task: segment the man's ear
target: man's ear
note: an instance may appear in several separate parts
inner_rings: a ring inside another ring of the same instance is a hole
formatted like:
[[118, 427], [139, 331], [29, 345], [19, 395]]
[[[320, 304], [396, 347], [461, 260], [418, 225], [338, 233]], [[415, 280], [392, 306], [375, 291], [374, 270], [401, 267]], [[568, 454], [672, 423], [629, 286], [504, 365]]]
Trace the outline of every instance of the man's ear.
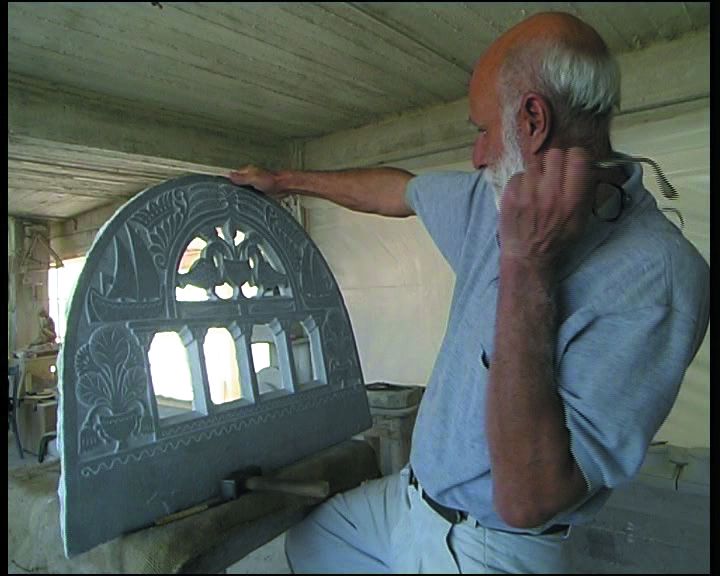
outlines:
[[546, 98], [535, 92], [528, 92], [523, 95], [521, 103], [519, 122], [519, 127], [525, 137], [528, 147], [529, 154], [535, 154], [549, 144], [553, 120], [551, 108]]

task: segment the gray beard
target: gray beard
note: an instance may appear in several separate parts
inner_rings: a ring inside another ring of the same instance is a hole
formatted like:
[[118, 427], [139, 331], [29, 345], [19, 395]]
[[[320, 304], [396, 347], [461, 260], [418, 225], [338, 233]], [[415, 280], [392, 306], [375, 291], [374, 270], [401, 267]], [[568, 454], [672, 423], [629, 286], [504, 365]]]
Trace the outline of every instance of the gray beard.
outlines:
[[519, 172], [524, 172], [525, 168], [517, 136], [517, 127], [512, 115], [504, 111], [503, 116], [503, 153], [499, 160], [491, 167], [486, 167], [486, 175], [494, 190], [496, 206], [500, 212], [502, 196], [507, 185], [512, 176]]

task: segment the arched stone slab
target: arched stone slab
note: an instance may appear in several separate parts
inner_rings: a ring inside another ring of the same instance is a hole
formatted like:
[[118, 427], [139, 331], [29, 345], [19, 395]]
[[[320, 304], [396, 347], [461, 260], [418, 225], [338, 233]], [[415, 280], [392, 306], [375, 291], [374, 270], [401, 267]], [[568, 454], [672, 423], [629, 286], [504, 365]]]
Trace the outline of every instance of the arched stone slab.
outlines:
[[[62, 462], [60, 487], [61, 525], [66, 554], [74, 555], [119, 535], [150, 525], [157, 519], [219, 496], [221, 479], [244, 466], [257, 465], [267, 471], [287, 464], [370, 428], [371, 422], [354, 336], [342, 297], [324, 258], [298, 223], [277, 203], [249, 189], [235, 186], [221, 177], [192, 176], [176, 179], [146, 190], [125, 204], [97, 234], [72, 298], [60, 363], [59, 439]], [[180, 414], [166, 416], [154, 392], [148, 350], [159, 332], [177, 332], [187, 355], [193, 394], [192, 404]], [[224, 328], [231, 335], [242, 386], [240, 399], [216, 405], [211, 398], [202, 344], [209, 328]], [[276, 351], [275, 388], [264, 391], [253, 368], [252, 338], [262, 330]], [[304, 329], [304, 351], [310, 350], [303, 379], [299, 378], [293, 327]], [[201, 253], [187, 272], [178, 271], [189, 243], [198, 237], [205, 243]], [[191, 285], [206, 291], [205, 301], [178, 301], [178, 290]], [[242, 286], [257, 294], [248, 298]]]

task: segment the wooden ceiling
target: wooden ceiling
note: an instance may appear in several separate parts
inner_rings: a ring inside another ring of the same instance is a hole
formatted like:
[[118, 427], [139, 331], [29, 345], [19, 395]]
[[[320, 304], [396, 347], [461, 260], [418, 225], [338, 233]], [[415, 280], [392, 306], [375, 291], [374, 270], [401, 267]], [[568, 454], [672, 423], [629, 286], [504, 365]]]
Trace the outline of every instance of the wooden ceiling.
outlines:
[[[159, 157], [144, 167], [96, 149], [87, 155], [73, 148], [79, 142], [60, 144], [52, 157], [34, 140], [13, 136], [13, 99], [23, 99], [24, 87], [40, 81], [54, 90], [132, 104], [134, 110], [181, 119], [212, 133], [232, 134], [257, 150], [278, 150], [290, 141], [305, 141], [407, 112], [463, 98], [475, 60], [500, 33], [534, 12], [560, 9], [578, 15], [596, 28], [614, 52], [623, 53], [709, 26], [709, 3], [668, 2], [606, 3], [412, 3], [406, 2], [330, 3], [182, 3], [178, 2], [94, 3], [13, 3], [8, 3], [9, 133], [8, 181], [10, 214], [63, 219], [108, 201], [132, 195], [147, 184], [193, 167], [191, 161], [172, 164]], [[220, 163], [203, 161], [208, 171]], [[44, 139], [62, 143], [62, 137]]]

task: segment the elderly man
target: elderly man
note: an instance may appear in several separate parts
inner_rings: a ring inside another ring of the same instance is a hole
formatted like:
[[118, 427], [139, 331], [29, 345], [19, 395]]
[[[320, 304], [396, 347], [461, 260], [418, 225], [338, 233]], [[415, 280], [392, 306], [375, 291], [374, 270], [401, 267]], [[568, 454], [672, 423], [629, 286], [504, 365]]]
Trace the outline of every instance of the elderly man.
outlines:
[[685, 371], [703, 340], [709, 317], [709, 268], [701, 256], [661, 212], [643, 184], [639, 165], [599, 170], [594, 163], [616, 157], [608, 139], [611, 114], [619, 99], [619, 69], [596, 31], [572, 15], [545, 12], [526, 19], [498, 38], [477, 63], [470, 83], [470, 119], [479, 131], [472, 155], [475, 173], [437, 173], [420, 176], [389, 168], [327, 172], [271, 172], [252, 166], [229, 174], [234, 183], [253, 186], [276, 198], [291, 193], [322, 197], [354, 210], [399, 217], [417, 214], [457, 276], [447, 329], [417, 420], [409, 465], [398, 474], [369, 483], [328, 501], [287, 534], [286, 553], [295, 572], [562, 572], [570, 569], [568, 539], [571, 526], [590, 521], [615, 487], [631, 479], [641, 466], [647, 447], [672, 407]]

